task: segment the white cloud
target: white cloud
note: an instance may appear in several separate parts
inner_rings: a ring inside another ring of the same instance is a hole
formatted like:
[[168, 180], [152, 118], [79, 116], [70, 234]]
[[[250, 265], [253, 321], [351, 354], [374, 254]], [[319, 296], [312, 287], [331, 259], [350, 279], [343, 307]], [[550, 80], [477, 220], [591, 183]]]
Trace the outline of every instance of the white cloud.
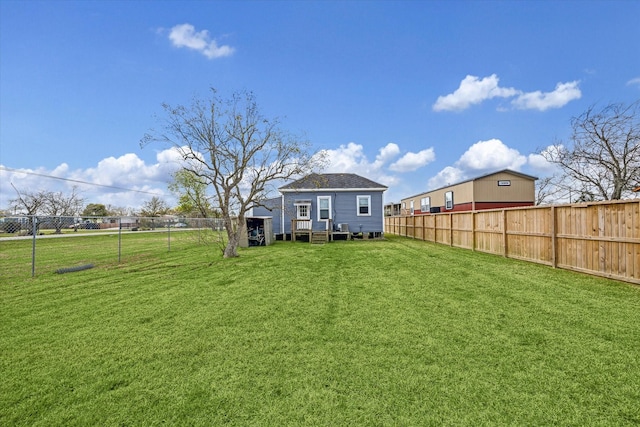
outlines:
[[72, 187], [76, 186], [86, 203], [99, 203], [116, 206], [138, 208], [155, 194], [163, 198], [171, 205], [173, 196], [167, 191], [167, 185], [171, 180], [171, 174], [180, 167], [176, 150], [173, 148], [157, 153], [156, 163], [148, 164], [132, 152], [118, 157], [109, 157], [102, 160], [94, 167], [85, 169], [71, 170], [68, 164], [63, 163], [50, 170], [44, 168], [10, 171], [0, 167], [0, 208], [7, 208], [10, 200], [15, 198], [17, 194], [12, 184], [20, 191], [60, 191], [64, 193], [70, 192]]
[[415, 170], [431, 162], [436, 158], [432, 148], [423, 150], [418, 153], [407, 153], [395, 162], [391, 163], [401, 152], [400, 147], [394, 143], [390, 143], [379, 149], [376, 159], [370, 163], [364, 152], [364, 146], [351, 142], [345, 145], [341, 145], [336, 149], [324, 150], [328, 164], [324, 172], [342, 173], [346, 172], [359, 174], [379, 183], [389, 186], [397, 185], [401, 180], [397, 175], [388, 173], [387, 170], [394, 172], [407, 172]]
[[433, 107], [433, 111], [463, 111], [472, 105], [481, 103], [486, 100], [498, 97], [503, 98], [516, 98], [511, 101], [512, 106], [518, 109], [534, 109], [542, 111], [552, 108], [560, 108], [573, 100], [581, 98], [582, 94], [578, 86], [580, 81], [575, 81], [557, 84], [555, 89], [550, 92], [535, 91], [531, 92], [525, 92], [512, 88], [499, 87], [499, 80], [496, 74], [481, 79], [476, 76], [468, 75], [462, 80], [458, 89], [452, 93], [438, 98]]
[[379, 150], [379, 153], [376, 158], [376, 162], [380, 162], [383, 164], [391, 160], [396, 157], [400, 153], [400, 149], [398, 145], [394, 143], [388, 143], [387, 145]]
[[117, 186], [129, 188], [134, 185], [154, 179], [158, 177], [158, 165], [146, 165], [144, 161], [135, 154], [129, 153], [116, 158], [114, 157], [109, 157], [102, 160], [98, 163], [97, 167], [75, 172], [76, 175], [95, 184]]
[[639, 88], [640, 90], [640, 77], [636, 77], [628, 81], [627, 84], [629, 86], [635, 86]]
[[434, 189], [453, 184], [487, 173], [504, 169], [520, 170], [526, 164], [528, 159], [517, 150], [509, 147], [497, 138], [484, 141], [479, 141], [468, 148], [466, 152], [462, 154], [453, 166], [448, 166], [444, 168], [435, 176], [428, 180], [429, 189]]
[[408, 152], [398, 160], [389, 166], [389, 170], [397, 172], [407, 172], [414, 171], [434, 161], [435, 159], [435, 153], [433, 148], [429, 148], [416, 153]]
[[517, 170], [526, 163], [527, 159], [516, 150], [508, 147], [500, 139], [491, 139], [486, 141], [480, 141], [474, 144], [461, 156], [456, 165], [464, 170], [471, 170], [480, 171], [496, 169], [503, 169], [507, 168]]
[[556, 167], [552, 163], [548, 162], [542, 155], [537, 153], [529, 154], [527, 158], [527, 162], [534, 170], [539, 171], [551, 171]]
[[[12, 181], [20, 190], [44, 190], [70, 192], [72, 186], [77, 186], [80, 193], [87, 203], [101, 203], [108, 205], [138, 209], [155, 194], [171, 205], [176, 203], [175, 198], [166, 188], [172, 177], [172, 173], [180, 167], [183, 158], [176, 147], [157, 152], [154, 162], [146, 162], [136, 154], [132, 153], [108, 157], [99, 161], [95, 166], [81, 169], [73, 169], [64, 163], [52, 169], [23, 170], [23, 172], [10, 172], [0, 168], [0, 208], [6, 208], [10, 199], [15, 198], [15, 192], [11, 186]], [[397, 163], [415, 167], [425, 162], [432, 157], [432, 148], [418, 153], [408, 153], [400, 158], [401, 150], [397, 143], [389, 143], [379, 149], [374, 159], [370, 160], [365, 153], [363, 145], [351, 142], [325, 152], [329, 165], [324, 172], [349, 172], [356, 173], [393, 188], [402, 182], [398, 173], [390, 171], [390, 165], [400, 157]], [[43, 176], [55, 176], [63, 179], [47, 179]], [[44, 175], [38, 176], [32, 173]]]
[[538, 173], [546, 176], [548, 175], [552, 175], [560, 170], [559, 166], [546, 160], [544, 154], [553, 152], [563, 148], [563, 145], [551, 145], [547, 147], [540, 153], [534, 153], [529, 155], [527, 161], [528, 165], [534, 170]]
[[[351, 142], [346, 145], [340, 145], [338, 149], [324, 151], [327, 157], [328, 165], [327, 172], [350, 172], [362, 174], [366, 176], [373, 174], [382, 174], [386, 165], [399, 155], [401, 151], [398, 145], [394, 143], [390, 143], [380, 149], [374, 162], [369, 162], [364, 152], [362, 145]], [[433, 148], [429, 148], [416, 153], [410, 152], [405, 154], [395, 162], [389, 165], [388, 169], [395, 172], [408, 172], [413, 171], [435, 160], [435, 156]]]
[[518, 94], [517, 89], [499, 87], [499, 79], [496, 74], [481, 79], [477, 76], [467, 75], [461, 82], [459, 88], [452, 93], [447, 95], [438, 97], [437, 101], [433, 106], [433, 111], [461, 111], [468, 108], [474, 104], [478, 104], [488, 99], [499, 97], [510, 97]]
[[328, 165], [327, 166], [327, 172], [341, 172], [366, 169], [370, 166], [363, 151], [364, 147], [362, 145], [351, 142], [346, 145], [342, 144], [336, 149], [329, 149], [324, 151]]
[[198, 51], [208, 58], [211, 59], [228, 56], [232, 55], [235, 49], [227, 45], [218, 46], [217, 42], [211, 39], [207, 30], [196, 32], [193, 25], [185, 23], [173, 27], [169, 34], [169, 38], [174, 46], [181, 48], [183, 47]]
[[330, 173], [343, 173], [347, 172], [361, 175], [379, 183], [389, 186], [399, 183], [399, 179], [395, 176], [385, 173], [384, 168], [384, 164], [391, 157], [395, 156], [396, 149], [395, 144], [389, 144], [380, 150], [375, 162], [369, 162], [364, 152], [364, 146], [351, 142], [346, 145], [340, 145], [336, 150], [325, 150], [327, 162], [327, 166], [324, 171]]
[[582, 94], [578, 86], [578, 81], [563, 83], [558, 83], [554, 91], [550, 92], [545, 92], [537, 91], [520, 94], [512, 103], [517, 109], [536, 109], [540, 111], [544, 111], [551, 108], [558, 108], [562, 107], [572, 100], [580, 99]]
[[442, 187], [459, 182], [464, 181], [466, 178], [465, 172], [458, 168], [451, 166], [447, 166], [436, 175], [428, 180], [428, 185], [429, 189], [434, 189]]

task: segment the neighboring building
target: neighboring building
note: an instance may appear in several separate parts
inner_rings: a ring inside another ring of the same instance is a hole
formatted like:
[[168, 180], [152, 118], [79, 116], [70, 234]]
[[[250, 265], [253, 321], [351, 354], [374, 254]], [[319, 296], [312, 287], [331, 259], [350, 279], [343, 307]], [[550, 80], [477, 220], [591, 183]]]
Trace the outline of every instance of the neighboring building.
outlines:
[[401, 203], [389, 203], [384, 205], [384, 216], [396, 216], [401, 215]]
[[535, 185], [536, 177], [506, 169], [437, 189], [406, 198], [401, 201], [401, 215], [416, 215], [443, 212], [480, 210], [528, 206], [535, 205]]
[[312, 232], [325, 232], [330, 239], [339, 236], [349, 237], [354, 234], [370, 237], [381, 237], [384, 229], [383, 212], [383, 194], [387, 187], [358, 175], [349, 173], [317, 174], [313, 173], [279, 188], [282, 196], [264, 201], [263, 206], [253, 207], [252, 216], [272, 216], [274, 234], [281, 235], [285, 238], [295, 237], [298, 232], [311, 236]]

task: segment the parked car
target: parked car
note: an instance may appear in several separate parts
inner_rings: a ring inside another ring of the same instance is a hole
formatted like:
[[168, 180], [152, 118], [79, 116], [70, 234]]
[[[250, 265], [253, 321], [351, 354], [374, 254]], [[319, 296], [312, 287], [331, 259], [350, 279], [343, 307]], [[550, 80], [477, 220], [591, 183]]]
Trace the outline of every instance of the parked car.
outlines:
[[80, 223], [75, 223], [68, 226], [68, 228], [75, 229], [101, 229], [100, 224], [87, 221]]
[[187, 226], [187, 224], [185, 223], [179, 222], [173, 225], [176, 228], [186, 228]]
[[7, 233], [14, 233], [18, 232], [21, 228], [21, 227], [20, 223], [7, 221], [2, 223], [2, 230]]

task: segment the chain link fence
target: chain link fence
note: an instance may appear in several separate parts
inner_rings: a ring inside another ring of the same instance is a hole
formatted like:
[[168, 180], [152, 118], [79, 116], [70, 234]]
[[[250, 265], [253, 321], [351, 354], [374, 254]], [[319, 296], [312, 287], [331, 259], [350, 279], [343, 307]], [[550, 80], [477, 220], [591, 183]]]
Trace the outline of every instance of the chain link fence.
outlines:
[[216, 218], [146, 217], [129, 216], [121, 217], [22, 216], [0, 216], [0, 282], [9, 281], [14, 278], [53, 272], [61, 273], [90, 268], [95, 265], [116, 265], [128, 260], [160, 251], [176, 251], [196, 245], [211, 245], [223, 248], [226, 235], [222, 219]]

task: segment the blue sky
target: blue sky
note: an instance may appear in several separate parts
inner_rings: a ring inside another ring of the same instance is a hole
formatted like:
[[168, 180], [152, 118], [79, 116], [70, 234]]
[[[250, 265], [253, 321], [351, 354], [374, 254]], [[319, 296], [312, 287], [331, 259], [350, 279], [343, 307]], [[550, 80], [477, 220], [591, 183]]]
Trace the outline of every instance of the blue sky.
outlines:
[[[16, 194], [14, 189], [66, 191], [76, 183], [88, 202], [135, 208], [155, 194], [173, 202], [166, 186], [175, 167], [175, 155], [162, 146], [138, 146], [145, 132], [157, 125], [162, 103], [188, 104], [193, 96], [206, 96], [209, 87], [216, 87], [224, 96], [241, 89], [253, 90], [266, 117], [282, 117], [285, 128], [310, 140], [316, 149], [329, 150], [330, 172], [355, 172], [388, 186], [387, 202], [507, 167], [544, 178], [553, 170], [534, 153], [570, 135], [570, 119], [594, 105], [640, 99], [640, 1], [446, 1], [376, 2], [176, 1], [0, 1], [0, 209]], [[42, 175], [52, 175], [72, 181], [48, 179]], [[104, 187], [84, 185], [74, 181], [97, 183]]]

